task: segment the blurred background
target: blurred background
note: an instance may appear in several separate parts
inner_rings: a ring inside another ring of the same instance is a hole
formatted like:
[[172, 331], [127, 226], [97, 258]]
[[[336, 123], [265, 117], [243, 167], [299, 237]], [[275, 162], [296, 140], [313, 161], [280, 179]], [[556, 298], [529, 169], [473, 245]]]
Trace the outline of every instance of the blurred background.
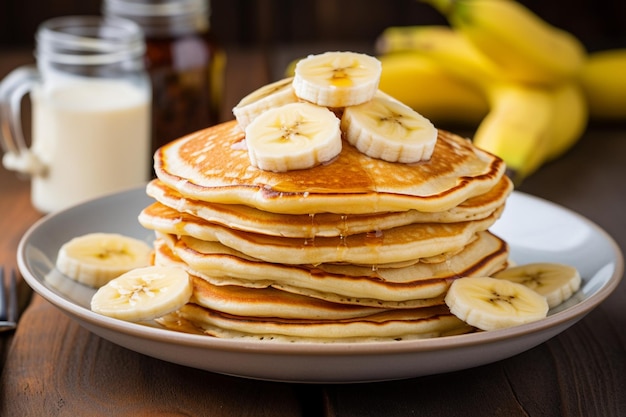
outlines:
[[[209, 112], [196, 105], [187, 107], [206, 117], [194, 124], [189, 121], [191, 114], [182, 103], [185, 89], [169, 88], [163, 80], [180, 84], [191, 77], [160, 77], [159, 100], [154, 100], [153, 132], [168, 141], [217, 122], [232, 119], [232, 109], [246, 93], [253, 91], [269, 81], [275, 81], [285, 76], [287, 68], [304, 55], [333, 50], [348, 50], [376, 55], [376, 40], [385, 29], [393, 26], [446, 25], [448, 21], [431, 5], [415, 0], [210, 0], [211, 7], [210, 30], [213, 37], [226, 53], [226, 76], [233, 71], [246, 72], [242, 77], [209, 77], [217, 87], [206, 89], [217, 104]], [[626, 0], [517, 0], [543, 20], [570, 33], [580, 40], [589, 52], [613, 49], [626, 50]], [[101, 15], [102, 0], [0, 0], [0, 62], [5, 71], [34, 61], [35, 33], [41, 23], [53, 17], [73, 15]], [[476, 139], [476, 130], [487, 110], [483, 96], [477, 108], [483, 112], [479, 116], [464, 118], [471, 106], [463, 105], [463, 111], [450, 110], [447, 116], [440, 119], [428, 112], [434, 104], [422, 107], [432, 96], [423, 95], [415, 103], [397, 94], [408, 92], [411, 99], [418, 96], [405, 88], [406, 76], [389, 70], [394, 79], [385, 88], [396, 87], [392, 94], [429, 117], [439, 126]], [[593, 77], [585, 91], [602, 91], [599, 107], [595, 101], [589, 112], [592, 116], [599, 114], [605, 120], [618, 109], [616, 120], [626, 120], [624, 100], [626, 54], [611, 69]], [[565, 127], [578, 126], [560, 148], [562, 153], [574, 144], [586, 130], [588, 97], [582, 97], [580, 117], [570, 116], [574, 100], [568, 99], [565, 115], [579, 123], [569, 122]], [[456, 89], [451, 96], [456, 99], [459, 95]], [[501, 151], [491, 150], [505, 159]], [[224, 60], [212, 59], [213, 63]]]
[[[350, 42], [354, 41], [374, 43], [376, 37], [386, 26], [445, 23], [443, 19], [431, 6], [412, 0], [212, 0], [212, 30], [221, 44], [254, 47], [270, 46], [279, 43], [318, 41]], [[573, 33], [591, 50], [626, 46], [626, 0], [573, 0], [569, 1], [521, 0], [523, 4], [552, 24]], [[0, 49], [17, 47], [34, 46], [33, 35], [39, 23], [51, 17], [72, 14], [100, 14], [101, 0], [0, 0]]]

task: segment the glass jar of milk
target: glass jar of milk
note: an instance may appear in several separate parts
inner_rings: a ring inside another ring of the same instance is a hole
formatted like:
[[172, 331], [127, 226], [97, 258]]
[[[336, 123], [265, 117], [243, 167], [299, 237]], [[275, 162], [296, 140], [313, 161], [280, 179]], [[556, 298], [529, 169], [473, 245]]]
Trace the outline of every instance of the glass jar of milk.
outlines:
[[[36, 67], [21, 67], [9, 74], [0, 85], [0, 119], [2, 123], [0, 138], [4, 149], [3, 162], [5, 167], [32, 176], [32, 204], [41, 212], [52, 212], [98, 196], [145, 184], [151, 175], [150, 154], [150, 127], [151, 85], [143, 63], [145, 43], [141, 29], [132, 21], [117, 18], [90, 16], [68, 16], [45, 21], [38, 29], [36, 36]], [[32, 137], [29, 143], [22, 134], [20, 109], [23, 96], [30, 92], [32, 107]]]

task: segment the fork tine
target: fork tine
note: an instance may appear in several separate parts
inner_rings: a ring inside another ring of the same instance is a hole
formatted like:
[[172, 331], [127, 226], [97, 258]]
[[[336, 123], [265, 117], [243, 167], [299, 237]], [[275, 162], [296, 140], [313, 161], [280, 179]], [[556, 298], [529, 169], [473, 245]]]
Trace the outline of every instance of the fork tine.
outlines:
[[17, 323], [18, 319], [18, 300], [17, 277], [16, 269], [12, 269], [10, 275], [9, 290], [8, 315], [8, 321], [12, 322]]
[[0, 321], [5, 321], [8, 319], [7, 314], [7, 300], [5, 291], [4, 268], [0, 266]]

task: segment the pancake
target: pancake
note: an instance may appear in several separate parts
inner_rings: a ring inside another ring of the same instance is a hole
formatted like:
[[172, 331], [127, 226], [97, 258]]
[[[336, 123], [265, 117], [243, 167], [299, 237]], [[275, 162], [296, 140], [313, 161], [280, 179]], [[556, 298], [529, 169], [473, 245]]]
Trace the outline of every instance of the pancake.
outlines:
[[272, 287], [258, 288], [251, 288], [231, 285], [227, 286], [216, 286], [201, 278], [194, 277], [193, 281], [194, 289], [193, 302], [199, 305], [213, 310], [235, 315], [253, 317], [275, 317], [297, 319], [336, 320], [366, 316], [384, 310], [380, 308], [336, 303], [279, 290]]
[[385, 311], [358, 318], [337, 320], [291, 319], [242, 317], [218, 312], [191, 303], [184, 306], [178, 311], [157, 321], [169, 329], [198, 332], [218, 337], [244, 338], [268, 341], [311, 342], [324, 342], [328, 343], [339, 342], [398, 340], [428, 338], [468, 333], [475, 330], [451, 314], [446, 306], [439, 306], [421, 309]]
[[368, 157], [344, 141], [341, 153], [330, 162], [309, 169], [275, 173], [251, 167], [246, 147], [244, 133], [233, 120], [191, 134], [171, 142], [156, 151], [154, 168], [158, 179], [187, 198], [215, 203], [243, 205], [274, 213], [297, 214], [313, 214], [326, 212], [342, 214], [351, 214], [414, 210], [426, 212], [442, 212], [457, 206], [468, 199], [489, 192], [504, 176], [505, 166], [502, 160], [473, 146], [470, 141], [447, 132], [439, 131], [437, 142], [431, 159], [413, 164], [392, 163]]
[[502, 211], [501, 207], [485, 219], [455, 223], [415, 223], [386, 230], [345, 236], [327, 237], [316, 237], [312, 239], [290, 238], [263, 235], [231, 229], [188, 214], [179, 212], [156, 202], [144, 209], [139, 216], [139, 221], [144, 227], [164, 233], [189, 236], [206, 241], [217, 242], [254, 258], [273, 263], [302, 264], [314, 264], [334, 262], [375, 265], [400, 262], [434, 256], [458, 251], [468, 244], [474, 237], [476, 233], [487, 229], [496, 221]]
[[[201, 306], [222, 312], [242, 316], [297, 318], [308, 318], [330, 320], [360, 317], [382, 311], [382, 308], [334, 303], [319, 299], [282, 291], [271, 287], [253, 288], [234, 285], [214, 285], [206, 280], [190, 274], [193, 285], [193, 291], [192, 302]], [[162, 253], [160, 259], [161, 265], [185, 267], [184, 263], [179, 259], [164, 246], [159, 249]]]
[[211, 222], [238, 230], [275, 236], [309, 238], [316, 236], [342, 236], [372, 231], [372, 227], [382, 230], [414, 223], [451, 223], [482, 219], [489, 216], [505, 202], [513, 187], [508, 177], [502, 177], [495, 187], [484, 194], [472, 198], [448, 210], [441, 212], [422, 212], [415, 210], [395, 212], [364, 214], [351, 214], [323, 213], [294, 215], [273, 213], [238, 204], [227, 204], [211, 203], [187, 198], [157, 179], [150, 182], [147, 187], [147, 194], [162, 204], [179, 212], [184, 212]]
[[177, 311], [156, 320], [167, 329], [221, 337], [298, 342], [341, 342], [414, 339], [466, 333], [475, 330], [450, 313], [444, 299], [452, 281], [464, 276], [489, 276], [507, 267], [509, 250], [506, 242], [488, 231], [500, 216], [513, 187], [501, 159], [472, 145], [470, 141], [440, 129], [431, 159], [409, 164], [371, 158], [343, 140], [341, 152], [333, 159], [311, 168], [278, 172], [264, 171], [251, 165], [244, 133], [234, 120], [187, 135], [163, 146], [154, 155], [156, 178], [149, 183], [145, 192], [156, 201], [139, 212], [139, 224], [156, 232], [154, 264], [176, 266], [187, 270], [195, 287], [191, 301]]
[[215, 242], [208, 242], [186, 236], [160, 235], [156, 243], [155, 264], [166, 264], [171, 262], [172, 253], [183, 262], [188, 272], [202, 278], [215, 285], [235, 285], [256, 288], [271, 287], [332, 302], [390, 308], [410, 308], [441, 304], [451, 281], [461, 276], [472, 276], [489, 275], [503, 269], [507, 265], [508, 248], [505, 242], [489, 232], [480, 232], [473, 241], [457, 254], [439, 263], [425, 263], [417, 262], [410, 266], [401, 268], [362, 267], [351, 265], [325, 264], [311, 265], [293, 265], [269, 263], [249, 257]]

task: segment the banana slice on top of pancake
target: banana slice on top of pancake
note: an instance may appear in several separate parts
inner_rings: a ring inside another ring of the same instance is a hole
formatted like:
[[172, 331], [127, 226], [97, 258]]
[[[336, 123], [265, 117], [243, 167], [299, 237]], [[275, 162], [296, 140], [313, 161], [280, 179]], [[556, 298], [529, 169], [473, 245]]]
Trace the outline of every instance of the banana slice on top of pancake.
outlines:
[[340, 122], [333, 112], [324, 107], [317, 106], [309, 103], [291, 103], [265, 112], [259, 116], [245, 129], [246, 135], [246, 143], [251, 164], [263, 170], [278, 172], [310, 168], [333, 159], [341, 152], [342, 146]]
[[290, 103], [298, 102], [299, 100], [294, 91], [292, 83], [294, 77], [289, 77], [263, 86], [244, 97], [233, 109], [233, 113], [240, 127], [244, 129], [258, 116], [268, 110]]
[[293, 85], [296, 95], [300, 98], [318, 105], [333, 108], [338, 108], [356, 105], [369, 101], [373, 98], [377, 91], [382, 68], [381, 62], [375, 58], [364, 54], [352, 52], [327, 52], [316, 55], [311, 55], [303, 59], [296, 65]]
[[371, 157], [391, 162], [412, 163], [430, 159], [435, 147], [437, 140], [438, 131], [429, 120], [409, 107], [383, 94], [378, 94], [371, 100], [362, 104], [344, 109], [341, 122], [341, 126], [347, 140], [361, 152]]

